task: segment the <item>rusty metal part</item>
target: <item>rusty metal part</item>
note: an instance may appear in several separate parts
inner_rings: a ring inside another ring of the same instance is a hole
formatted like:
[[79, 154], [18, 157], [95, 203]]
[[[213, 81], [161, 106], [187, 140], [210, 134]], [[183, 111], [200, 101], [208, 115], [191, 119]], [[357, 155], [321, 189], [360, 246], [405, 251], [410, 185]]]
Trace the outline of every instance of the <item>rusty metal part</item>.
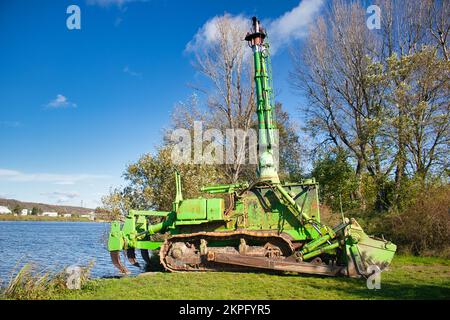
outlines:
[[[244, 269], [264, 269], [322, 275], [335, 276], [343, 272], [344, 267], [332, 264], [328, 265], [324, 263], [318, 258], [311, 263], [305, 262], [297, 262], [293, 256], [294, 246], [287, 235], [269, 231], [237, 230], [239, 231], [213, 232], [200, 232], [193, 234], [185, 234], [175, 235], [165, 241], [160, 251], [160, 260], [165, 269], [172, 272], [181, 271], [195, 271], [234, 270], [240, 267]], [[200, 250], [200, 244], [209, 243], [222, 240], [235, 241], [235, 246], [210, 246], [206, 249]], [[261, 245], [248, 245], [257, 243]]]
[[264, 246], [264, 252], [266, 257], [270, 258], [281, 257], [282, 255], [282, 253], [279, 247], [272, 245], [274, 244], [268, 243]]
[[331, 276], [335, 276], [339, 274], [344, 267], [338, 266], [320, 265], [304, 262], [294, 262], [275, 259], [271, 258], [250, 256], [238, 254], [230, 254], [210, 251], [207, 256], [208, 261], [226, 264], [237, 265], [256, 268], [276, 270], [302, 273], [309, 274], [315, 274]]
[[228, 207], [224, 213], [224, 216], [227, 217], [229, 216], [230, 212], [232, 212], [234, 205], [234, 198], [233, 194], [230, 194], [228, 195], [229, 203]]
[[[185, 234], [175, 235], [167, 239], [162, 246], [160, 250], [160, 261], [166, 270], [171, 271], [209, 271], [230, 269], [230, 265], [221, 265], [207, 260], [206, 255], [201, 253], [219, 253], [235, 255], [245, 251], [245, 256], [262, 257], [268, 256], [279, 259], [293, 255], [293, 246], [288, 236], [271, 231], [236, 230], [238, 231], [204, 232], [200, 232], [192, 234]], [[202, 249], [201, 246], [214, 241], [225, 241], [236, 241], [236, 246], [226, 246], [218, 247], [210, 246]], [[236, 264], [231, 269], [248, 269], [248, 266]], [[247, 245], [247, 243], [258, 243], [261, 245]]]
[[121, 273], [126, 274], [130, 274], [129, 270], [123, 265], [121, 261], [120, 256], [121, 251], [110, 251], [111, 261], [112, 259], [113, 264]]
[[126, 249], [126, 255], [128, 259], [128, 260], [133, 266], [140, 267], [140, 265], [136, 258], [135, 251], [135, 249], [133, 248], [130, 248]]
[[247, 252], [248, 246], [246, 243], [245, 239], [244, 238], [240, 238], [239, 251], [240, 254], [245, 254]]

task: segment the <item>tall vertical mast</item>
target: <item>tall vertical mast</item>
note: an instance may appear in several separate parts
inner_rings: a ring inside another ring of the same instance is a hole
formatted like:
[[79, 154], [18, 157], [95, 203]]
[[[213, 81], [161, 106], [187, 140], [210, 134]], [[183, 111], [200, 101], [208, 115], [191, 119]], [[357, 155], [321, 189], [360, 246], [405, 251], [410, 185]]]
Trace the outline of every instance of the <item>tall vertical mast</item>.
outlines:
[[272, 94], [272, 88], [270, 87], [271, 79], [269, 79], [267, 61], [269, 57], [269, 49], [268, 44], [264, 43], [266, 36], [265, 30], [261, 27], [260, 22], [256, 17], [252, 17], [252, 31], [246, 35], [245, 39], [253, 50], [254, 62], [256, 97], [259, 134], [258, 143], [258, 173], [259, 181], [263, 181], [275, 183], [280, 183], [275, 163], [274, 152], [274, 133], [275, 127], [273, 114], [274, 110], [272, 104], [271, 98]]

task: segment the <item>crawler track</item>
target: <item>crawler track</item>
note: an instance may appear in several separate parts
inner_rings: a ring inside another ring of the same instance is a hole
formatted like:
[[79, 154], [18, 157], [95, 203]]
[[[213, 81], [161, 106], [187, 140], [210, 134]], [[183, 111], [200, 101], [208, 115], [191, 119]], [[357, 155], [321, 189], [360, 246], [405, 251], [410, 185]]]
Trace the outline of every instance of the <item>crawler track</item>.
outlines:
[[[294, 251], [293, 245], [287, 235], [281, 234], [271, 231], [259, 231], [243, 230], [241, 231], [207, 232], [201, 232], [190, 234], [185, 234], [175, 235], [167, 239], [162, 246], [160, 250], [160, 261], [166, 270], [173, 272], [180, 271], [202, 271], [250, 269], [246, 266], [219, 263], [207, 260], [207, 253], [225, 254], [236, 256], [244, 255], [252, 257], [268, 257], [279, 260], [283, 260], [292, 255]], [[225, 241], [231, 245], [217, 246], [213, 244], [221, 241]], [[202, 243], [206, 248], [201, 249]]]

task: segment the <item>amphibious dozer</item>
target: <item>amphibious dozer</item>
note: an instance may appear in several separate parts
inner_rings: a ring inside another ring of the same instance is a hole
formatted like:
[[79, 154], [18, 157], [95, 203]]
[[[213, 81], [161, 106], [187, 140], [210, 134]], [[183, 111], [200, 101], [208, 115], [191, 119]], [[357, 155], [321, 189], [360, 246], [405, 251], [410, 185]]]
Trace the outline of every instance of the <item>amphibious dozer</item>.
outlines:
[[[276, 127], [274, 117], [267, 35], [256, 17], [252, 18], [252, 30], [244, 37], [253, 51], [254, 75], [256, 98], [256, 109], [259, 129], [258, 146], [258, 167], [254, 182], [200, 187], [205, 197], [193, 199], [183, 199], [181, 176], [174, 172], [176, 194], [171, 211], [130, 210], [123, 223], [113, 220], [109, 234], [108, 247], [113, 263], [123, 274], [129, 272], [121, 256], [122, 251], [133, 266], [139, 266], [134, 250], [139, 249], [143, 259], [151, 269], [155, 267], [154, 261], [168, 271], [219, 271], [273, 270], [331, 276], [340, 275], [354, 277], [366, 276], [377, 270], [381, 271], [389, 265], [396, 251], [396, 245], [384, 239], [368, 236], [354, 219], [342, 218], [341, 223], [333, 227], [321, 224], [318, 193], [318, 184], [313, 178], [296, 182], [280, 182], [275, 159], [275, 148], [274, 131]], [[162, 222], [151, 224], [157, 219]]]

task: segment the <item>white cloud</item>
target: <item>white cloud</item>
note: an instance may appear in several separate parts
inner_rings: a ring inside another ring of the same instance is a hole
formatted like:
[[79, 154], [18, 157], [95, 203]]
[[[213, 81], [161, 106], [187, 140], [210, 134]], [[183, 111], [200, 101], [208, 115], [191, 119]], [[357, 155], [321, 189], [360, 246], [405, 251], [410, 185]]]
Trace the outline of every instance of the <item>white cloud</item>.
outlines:
[[50, 199], [56, 200], [57, 203], [65, 203], [81, 196], [80, 195], [78, 192], [67, 192], [55, 191], [53, 192], [48, 192], [42, 193], [39, 195], [44, 196]]
[[302, 0], [297, 7], [285, 13], [280, 17], [269, 23], [268, 28], [268, 33], [271, 40], [271, 44], [273, 52], [283, 45], [290, 42], [293, 39], [299, 39], [305, 36], [309, 25], [315, 18], [319, 12], [325, 0]]
[[80, 197], [80, 194], [77, 192], [65, 192], [55, 191], [53, 192], [49, 192], [41, 193], [41, 195], [46, 196], [51, 198], [60, 197], [64, 197], [70, 199]]
[[218, 20], [224, 17], [224, 16], [228, 19], [230, 19], [232, 25], [235, 26], [243, 31], [242, 39], [244, 38], [245, 32], [249, 30], [250, 26], [250, 19], [242, 14], [236, 15], [224, 14], [226, 15], [222, 16], [215, 16], [207, 21], [197, 32], [194, 36], [192, 40], [187, 44], [185, 50], [188, 52], [194, 52], [201, 48], [206, 48], [215, 44], [218, 40], [218, 35], [217, 24]]
[[[279, 48], [286, 44], [293, 39], [297, 40], [305, 36], [309, 25], [314, 19], [319, 12], [325, 0], [303, 0], [294, 8], [274, 20], [267, 20], [263, 22], [268, 34], [271, 46], [272, 55]], [[217, 40], [217, 20], [224, 16], [215, 16], [207, 21], [197, 32], [192, 39], [186, 46], [186, 52], [194, 52], [198, 50], [215, 44]], [[226, 14], [227, 17], [232, 20], [232, 24], [238, 26], [243, 30], [242, 38], [244, 38], [246, 32], [250, 30], [251, 21], [249, 16], [241, 14], [237, 15], [232, 15]], [[247, 45], [243, 40], [243, 45]]]
[[53, 109], [59, 108], [76, 107], [78, 106], [74, 103], [68, 100], [65, 96], [61, 94], [57, 94], [56, 98], [49, 102], [46, 106], [48, 108], [55, 108]]
[[0, 181], [23, 182], [48, 182], [60, 185], [70, 185], [74, 184], [78, 182], [96, 179], [102, 179], [107, 178], [110, 176], [103, 175], [81, 174], [65, 174], [43, 173], [25, 173], [18, 171], [0, 168]]
[[134, 77], [142, 78], [142, 73], [137, 72], [130, 69], [129, 66], [125, 66], [123, 69], [123, 72], [128, 74]]

